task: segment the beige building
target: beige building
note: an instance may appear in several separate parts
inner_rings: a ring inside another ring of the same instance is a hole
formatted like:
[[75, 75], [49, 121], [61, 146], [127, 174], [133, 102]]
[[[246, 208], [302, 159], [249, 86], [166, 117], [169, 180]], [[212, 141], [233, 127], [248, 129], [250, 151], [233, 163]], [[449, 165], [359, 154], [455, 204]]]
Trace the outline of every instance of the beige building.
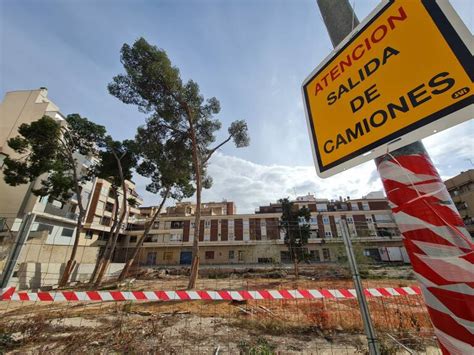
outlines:
[[[59, 122], [65, 122], [65, 117], [59, 110], [58, 106], [48, 99], [46, 87], [35, 90], [16, 91], [7, 93], [0, 105], [0, 218], [2, 219], [0, 235], [7, 238], [12, 236], [10, 232], [17, 232], [23, 218], [28, 212], [37, 214], [34, 231], [48, 230], [48, 243], [66, 245], [71, 243], [77, 217], [77, 201], [73, 198], [65, 204], [43, 197], [36, 196], [30, 191], [40, 186], [40, 179], [28, 184], [12, 187], [4, 182], [2, 167], [4, 158], [16, 154], [7, 145], [7, 140], [18, 135], [18, 129], [21, 124], [34, 122], [46, 114]], [[83, 185], [84, 197], [84, 205], [87, 206], [88, 194], [92, 188], [92, 183], [87, 183]], [[86, 157], [78, 157], [79, 169], [89, 161]]]
[[470, 234], [474, 237], [474, 169], [470, 169], [470, 170], [462, 172], [458, 175], [445, 181], [445, 184], [455, 205], [464, 221], [466, 227]]
[[[40, 179], [29, 184], [12, 187], [4, 182], [2, 169], [4, 157], [16, 154], [7, 145], [7, 140], [18, 135], [18, 129], [21, 124], [33, 122], [46, 115], [65, 123], [65, 117], [58, 108], [47, 96], [47, 90], [43, 88], [36, 90], [8, 92], [0, 105], [0, 272], [12, 248], [24, 216], [30, 213], [36, 215], [27, 240], [17, 262], [27, 264], [32, 263], [49, 264], [44, 268], [36, 266], [36, 270], [42, 274], [45, 270], [60, 269], [69, 257], [74, 240], [78, 209], [75, 194], [66, 204], [47, 197], [37, 197], [30, 191], [40, 186]], [[77, 269], [89, 270], [95, 261], [101, 247], [109, 237], [113, 214], [117, 208], [122, 208], [122, 192], [119, 188], [119, 206], [115, 206], [115, 201], [110, 192], [110, 183], [100, 178], [82, 184], [82, 203], [86, 209], [85, 230], [80, 236], [77, 260], [79, 264]], [[133, 221], [140, 211], [127, 203], [126, 219], [120, 229], [120, 238], [123, 238], [127, 224]], [[96, 158], [76, 155], [78, 173], [84, 171], [95, 162]], [[136, 199], [138, 205], [143, 203], [136, 192], [134, 183], [127, 181], [128, 195]], [[21, 265], [20, 269], [30, 269], [29, 265]], [[59, 276], [55, 275], [49, 276], [53, 279]]]
[[[115, 213], [118, 208], [118, 214], [120, 215], [122, 208], [123, 193], [121, 188], [118, 192], [119, 196], [117, 205], [114, 196], [111, 183], [102, 179], [96, 179], [87, 212], [84, 225], [85, 232], [83, 235], [85, 245], [98, 246], [103, 246], [110, 236], [110, 231], [113, 224]], [[139, 206], [144, 202], [136, 191], [134, 182], [126, 181], [127, 190], [127, 199], [132, 198], [136, 201], [136, 205], [131, 205], [127, 202], [125, 218], [119, 230], [119, 241], [121, 242], [127, 233], [126, 229], [127, 225], [132, 224], [141, 219]]]
[[[236, 214], [234, 203], [225, 201], [218, 203], [206, 203], [200, 223], [200, 256], [203, 264], [238, 264], [291, 262], [287, 247], [284, 243], [284, 236], [279, 227], [279, 221], [281, 214], [281, 205], [276, 203], [261, 207], [253, 214]], [[394, 221], [386, 199], [381, 197], [339, 201], [331, 201], [327, 199], [317, 199], [313, 196], [309, 195], [296, 199], [295, 203], [310, 209], [311, 213], [310, 225], [311, 236], [307, 245], [307, 250], [312, 262], [336, 261], [342, 250], [342, 241], [341, 220], [346, 220], [351, 237], [363, 245], [365, 254], [378, 260], [382, 259], [380, 248], [392, 247], [400, 249], [403, 245], [401, 236]], [[185, 265], [190, 263], [194, 229], [194, 205], [190, 203], [180, 203], [173, 207], [168, 208], [154, 225], [145, 241], [139, 260], [140, 265]], [[116, 261], [122, 262], [126, 261], [144, 228], [144, 221], [138, 221], [128, 226], [129, 231], [116, 254]], [[145, 215], [149, 216], [151, 208], [147, 207], [143, 209]]]

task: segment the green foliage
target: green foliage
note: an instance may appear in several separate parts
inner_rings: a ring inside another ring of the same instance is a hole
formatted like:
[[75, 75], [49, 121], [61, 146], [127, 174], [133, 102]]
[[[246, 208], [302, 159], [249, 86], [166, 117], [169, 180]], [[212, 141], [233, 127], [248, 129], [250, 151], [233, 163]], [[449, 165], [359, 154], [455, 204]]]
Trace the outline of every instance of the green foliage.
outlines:
[[44, 116], [38, 120], [28, 124], [22, 124], [18, 130], [19, 136], [9, 139], [7, 143], [20, 157], [15, 158], [7, 157], [5, 160], [4, 179], [7, 184], [15, 186], [32, 182], [41, 177], [41, 186], [33, 191], [35, 195], [46, 196], [63, 201], [69, 199], [78, 184], [90, 178], [90, 174], [75, 175], [77, 163], [76, 158], [77, 154], [88, 155], [93, 153], [97, 144], [105, 133], [105, 128], [90, 121], [77, 114], [67, 115], [66, 122], [61, 123], [48, 116]]
[[233, 140], [237, 148], [249, 146], [250, 140], [250, 139], [247, 133], [248, 132], [247, 123], [242, 120], [238, 120], [233, 122], [232, 121], [231, 125], [228, 130], [229, 135], [232, 136]]
[[131, 180], [133, 175], [133, 170], [136, 166], [138, 161], [137, 150], [138, 148], [134, 141], [130, 140], [118, 141], [113, 140], [111, 136], [106, 136], [98, 144], [99, 151], [97, 152], [99, 160], [99, 163], [93, 166], [90, 172], [91, 176], [96, 176], [104, 179], [110, 182], [115, 189], [121, 188], [122, 180], [120, 176], [120, 170], [122, 170], [123, 180]]
[[[370, 257], [364, 255], [364, 248], [363, 244], [356, 242], [352, 241], [352, 248], [359, 272], [362, 277], [369, 277], [369, 269], [370, 265], [374, 263]], [[350, 269], [350, 267], [346, 249], [344, 245], [340, 245], [335, 248], [336, 255], [338, 262], [344, 266], [348, 269]]]
[[[182, 178], [188, 179], [188, 168], [191, 163], [190, 156], [194, 148], [199, 158], [200, 172], [204, 188], [209, 188], [212, 183], [212, 179], [206, 175], [207, 162], [212, 154], [223, 144], [232, 139], [238, 147], [244, 147], [249, 144], [248, 129], [245, 121], [234, 121], [229, 128], [229, 138], [214, 148], [209, 147], [216, 139], [216, 133], [221, 127], [221, 122], [213, 117], [220, 112], [220, 103], [215, 97], [205, 100], [201, 94], [197, 83], [191, 80], [184, 83], [181, 78], [178, 68], [174, 67], [164, 50], [150, 44], [143, 38], [139, 38], [132, 46], [124, 44], [121, 50], [121, 61], [125, 70], [125, 74], [120, 74], [114, 77], [112, 82], [108, 86], [109, 92], [126, 104], [137, 105], [140, 111], [151, 115], [148, 120], [147, 125], [137, 132], [140, 138], [150, 140], [146, 135], [154, 135], [159, 143], [155, 149], [164, 148], [169, 156], [174, 154], [178, 157], [177, 152], [181, 149], [180, 158], [184, 161], [176, 167], [184, 170], [183, 176], [179, 177], [181, 189], [186, 183]], [[144, 159], [145, 163], [140, 166], [141, 173], [152, 178], [152, 182], [149, 186], [150, 191], [157, 191], [164, 185], [162, 180], [167, 174], [160, 174], [164, 177], [154, 176], [152, 172], [160, 169], [150, 160], [157, 162], [155, 153], [155, 158], [151, 159], [151, 153], [147, 152], [148, 158]], [[197, 180], [197, 167], [193, 165], [194, 172], [192, 179]], [[196, 135], [196, 146], [192, 144], [191, 133]], [[185, 196], [191, 191], [186, 186]], [[167, 170], [166, 166], [162, 167], [160, 162], [160, 168]], [[175, 164], [180, 159], [174, 159]], [[170, 145], [165, 144], [169, 139]]]
[[237, 344], [241, 354], [250, 355], [270, 355], [275, 354], [276, 345], [271, 343], [266, 339], [262, 337], [258, 337], [255, 341], [249, 342], [242, 340]]
[[178, 200], [192, 196], [195, 190], [191, 182], [193, 178], [192, 151], [189, 143], [187, 139], [183, 140], [184, 137], [180, 135], [169, 136], [161, 127], [153, 117], [147, 121], [146, 125], [138, 128], [136, 139], [136, 143], [140, 157], [140, 162], [137, 168], [137, 172], [143, 176], [150, 178], [151, 182], [147, 185], [146, 189], [153, 193], [160, 193], [164, 198], [168, 196]]
[[291, 255], [299, 261], [301, 261], [307, 258], [304, 247], [307, 243], [310, 235], [310, 227], [309, 223], [310, 217], [310, 211], [306, 208], [299, 209], [298, 206], [293, 204], [288, 198], [278, 200], [282, 207], [282, 215], [280, 219], [280, 228], [284, 230], [285, 234], [284, 241], [288, 248]]

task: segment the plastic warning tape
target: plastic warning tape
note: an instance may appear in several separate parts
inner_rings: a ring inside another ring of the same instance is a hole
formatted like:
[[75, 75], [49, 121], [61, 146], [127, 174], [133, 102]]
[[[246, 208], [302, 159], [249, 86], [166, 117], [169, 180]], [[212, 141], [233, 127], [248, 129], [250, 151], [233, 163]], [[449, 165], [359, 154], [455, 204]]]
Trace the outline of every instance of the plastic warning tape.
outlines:
[[[187, 290], [165, 291], [64, 291], [42, 292], [16, 292], [11, 288], [5, 290], [0, 296], [1, 301], [39, 301], [50, 302], [73, 301], [182, 301], [205, 300], [223, 301], [224, 300], [234, 301], [253, 300], [281, 300], [304, 299], [351, 299], [356, 298], [356, 293], [355, 289], [330, 289], [268, 290], [218, 290], [214, 291], [204, 290], [191, 291]], [[367, 297], [386, 297], [420, 295], [421, 291], [419, 287], [413, 286], [409, 287], [385, 288], [369, 288], [363, 290]]]

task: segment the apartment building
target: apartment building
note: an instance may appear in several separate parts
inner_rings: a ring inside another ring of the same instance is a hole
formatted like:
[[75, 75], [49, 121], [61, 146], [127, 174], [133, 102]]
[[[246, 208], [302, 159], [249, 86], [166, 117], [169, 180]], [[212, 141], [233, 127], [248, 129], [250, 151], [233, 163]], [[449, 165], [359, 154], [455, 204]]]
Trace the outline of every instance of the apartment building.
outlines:
[[[284, 235], [279, 227], [281, 212], [281, 205], [277, 203], [259, 207], [254, 214], [237, 214], [234, 203], [225, 201], [207, 203], [201, 218], [199, 235], [201, 259], [202, 264], [220, 264], [288, 262], [290, 258], [287, 248], [284, 243]], [[294, 203], [311, 211], [311, 235], [307, 247], [312, 261], [336, 261], [342, 246], [341, 220], [347, 221], [351, 236], [364, 245], [366, 255], [380, 260], [379, 247], [402, 247], [402, 239], [393, 218], [386, 199], [382, 196], [369, 196], [359, 199], [334, 201], [326, 199], [318, 199], [311, 195], [296, 198]], [[190, 263], [194, 229], [193, 203], [181, 203], [167, 209], [155, 223], [146, 240], [139, 259], [140, 265], [177, 265]], [[115, 261], [124, 262], [144, 229], [144, 221], [128, 225], [128, 234], [119, 247]], [[144, 212], [148, 214], [151, 208], [147, 207]]]
[[[40, 186], [41, 178], [29, 184], [12, 187], [5, 183], [1, 169], [5, 157], [17, 154], [7, 146], [7, 140], [18, 135], [18, 129], [21, 124], [30, 123], [47, 115], [60, 122], [65, 122], [65, 116], [60, 112], [58, 107], [47, 96], [47, 88], [39, 88], [41, 89], [7, 92], [0, 106], [0, 217], [2, 221], [2, 228], [1, 235], [5, 237], [11, 236], [10, 232], [17, 232], [24, 215], [34, 212], [37, 216], [32, 231], [48, 231], [48, 237], [47, 242], [50, 244], [67, 245], [71, 244], [77, 218], [77, 202], [73, 196], [67, 203], [63, 203], [43, 197], [36, 196], [30, 191]], [[84, 205], [87, 206], [89, 195], [92, 189], [93, 183], [89, 182], [83, 185]], [[80, 169], [90, 163], [88, 158], [77, 156]]]
[[[113, 224], [114, 218], [116, 211], [120, 215], [122, 208], [123, 193], [122, 189], [118, 189], [118, 206], [115, 200], [115, 195], [111, 183], [103, 179], [96, 179], [88, 208], [86, 214], [84, 225], [84, 233], [80, 235], [84, 240], [84, 245], [95, 246], [103, 246], [110, 236], [110, 231]], [[125, 208], [125, 217], [123, 222], [119, 228], [119, 242], [125, 237], [127, 225], [131, 225], [141, 219], [140, 209], [137, 206], [143, 205], [143, 201], [136, 191], [135, 184], [131, 181], [125, 181], [127, 192], [127, 204]], [[128, 198], [132, 198], [136, 201], [133, 205], [129, 203]]]
[[[46, 88], [41, 89], [7, 92], [0, 106], [0, 271], [15, 242], [19, 228], [25, 216], [30, 213], [35, 215], [35, 220], [31, 227], [29, 235], [18, 260], [19, 263], [55, 263], [59, 271], [61, 264], [66, 262], [70, 254], [73, 243], [78, 215], [78, 203], [75, 194], [65, 203], [50, 198], [34, 196], [32, 189], [39, 187], [41, 178], [29, 184], [12, 187], [4, 182], [2, 169], [5, 156], [13, 156], [17, 154], [7, 146], [7, 140], [18, 135], [18, 129], [21, 124], [34, 122], [45, 115], [65, 124], [65, 117], [58, 108], [47, 96], [48, 92]], [[86, 208], [85, 227], [80, 236], [77, 258], [78, 263], [91, 265], [95, 263], [99, 250], [108, 238], [115, 210], [122, 207], [122, 192], [119, 188], [119, 206], [115, 206], [115, 201], [110, 192], [110, 183], [101, 179], [95, 179], [82, 184], [82, 204]], [[89, 166], [97, 162], [97, 157], [76, 155], [78, 174], [86, 171]], [[122, 239], [126, 224], [134, 221], [135, 216], [140, 214], [139, 210], [127, 202], [126, 217], [120, 231]], [[143, 203], [136, 192], [134, 183], [127, 180], [128, 197], [134, 197], [138, 206]], [[54, 270], [53, 266], [49, 265], [47, 270]]]
[[458, 175], [444, 182], [460, 214], [463, 219], [467, 229], [473, 238], [474, 236], [474, 168], [463, 172]]

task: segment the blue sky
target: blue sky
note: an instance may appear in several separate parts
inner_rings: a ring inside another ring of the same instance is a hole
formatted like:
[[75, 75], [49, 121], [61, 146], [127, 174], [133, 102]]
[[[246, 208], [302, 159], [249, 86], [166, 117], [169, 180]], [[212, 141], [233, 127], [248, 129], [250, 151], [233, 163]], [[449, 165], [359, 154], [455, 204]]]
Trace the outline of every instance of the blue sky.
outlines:
[[[140, 36], [166, 50], [174, 64], [179, 67], [183, 78], [191, 78], [198, 82], [204, 95], [217, 97], [221, 102], [222, 110], [219, 116], [223, 123], [223, 135], [228, 124], [235, 119], [247, 119], [252, 141], [249, 148], [237, 149], [228, 144], [211, 162], [210, 172], [214, 175], [214, 188], [203, 195], [206, 199], [219, 200], [225, 198], [236, 201], [242, 212], [250, 211], [259, 204], [269, 202], [279, 197], [310, 192], [329, 198], [344, 195], [358, 196], [380, 187], [372, 161], [328, 180], [317, 179], [314, 169], [300, 91], [302, 80], [328, 55], [332, 48], [315, 0], [227, 0], [178, 1], [110, 0], [98, 1], [60, 0], [0, 0], [0, 94], [14, 90], [48, 87], [50, 97], [65, 114], [77, 112], [105, 126], [115, 138], [131, 138], [137, 126], [144, 123], [145, 116], [131, 106], [127, 106], [108, 94], [106, 87], [114, 75], [122, 71], [118, 52], [123, 42], [131, 43]], [[472, 158], [474, 125], [471, 121], [425, 140], [442, 176], [447, 177], [474, 166], [466, 159]], [[458, 0], [452, 2], [471, 31], [473, 26], [474, 0]], [[379, 2], [372, 0], [353, 0], [359, 20], [364, 18]], [[151, 195], [144, 193], [148, 205], [159, 201]], [[142, 192], [145, 180], [136, 178]]]

